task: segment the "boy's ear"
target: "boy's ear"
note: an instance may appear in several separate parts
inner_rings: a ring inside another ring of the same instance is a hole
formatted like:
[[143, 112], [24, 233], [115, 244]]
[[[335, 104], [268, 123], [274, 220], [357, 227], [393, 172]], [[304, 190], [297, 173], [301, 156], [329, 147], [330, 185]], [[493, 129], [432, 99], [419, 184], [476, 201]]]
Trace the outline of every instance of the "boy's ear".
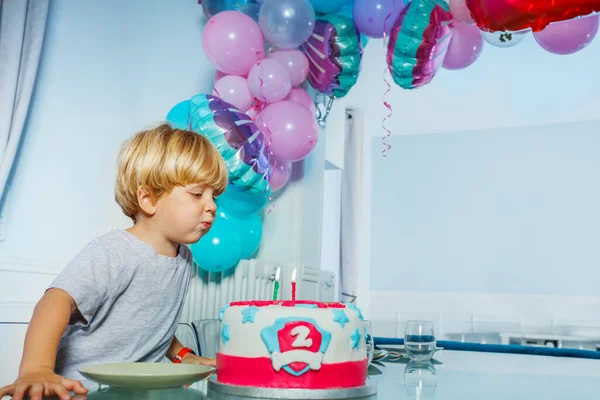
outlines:
[[142, 211], [146, 214], [151, 216], [156, 213], [156, 202], [149, 190], [142, 186], [139, 186], [137, 192], [137, 197], [138, 203]]

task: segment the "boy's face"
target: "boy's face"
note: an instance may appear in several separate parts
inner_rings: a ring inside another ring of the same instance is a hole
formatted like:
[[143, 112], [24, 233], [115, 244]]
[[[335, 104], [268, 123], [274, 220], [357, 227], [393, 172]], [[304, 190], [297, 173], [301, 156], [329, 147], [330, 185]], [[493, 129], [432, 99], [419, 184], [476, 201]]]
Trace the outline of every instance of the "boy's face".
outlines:
[[208, 232], [214, 221], [216, 212], [216, 206], [214, 200], [214, 189], [197, 184], [193, 184], [185, 187], [177, 186], [169, 193], [162, 196], [156, 203], [156, 212], [154, 216], [155, 221], [160, 225], [162, 231], [170, 241], [179, 243], [188, 244], [196, 243], [202, 236]]

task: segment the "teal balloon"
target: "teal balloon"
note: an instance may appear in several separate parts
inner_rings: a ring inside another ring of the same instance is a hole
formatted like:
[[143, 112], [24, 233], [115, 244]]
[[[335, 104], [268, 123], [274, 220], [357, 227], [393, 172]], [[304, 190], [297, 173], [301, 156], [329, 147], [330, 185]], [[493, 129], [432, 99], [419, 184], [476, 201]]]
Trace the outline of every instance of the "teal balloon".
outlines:
[[361, 69], [363, 48], [359, 32], [354, 23], [353, 18], [337, 13], [332, 13], [316, 18], [313, 34], [300, 48], [309, 60], [309, 70], [308, 81], [312, 87], [323, 94], [337, 98], [343, 98], [356, 83]]
[[259, 248], [262, 238], [262, 222], [258, 214], [254, 213], [245, 216], [231, 216], [230, 220], [234, 225], [241, 239], [241, 258], [244, 259], [250, 258]]
[[270, 186], [267, 192], [263, 193], [259, 193], [241, 190], [237, 186], [230, 184], [222, 195], [218, 197], [218, 203], [224, 206], [232, 215], [241, 216], [245, 216], [249, 214], [255, 213], [263, 209], [270, 199], [271, 191]]
[[254, 0], [203, 0], [201, 4], [202, 4], [203, 11], [207, 18], [210, 18], [219, 13], [223, 11], [232, 10], [238, 9], [244, 5], [254, 3]]
[[[347, 17], [353, 19], [353, 4], [354, 0], [346, 3], [350, 3], [342, 7], [338, 13]], [[361, 42], [363, 49], [367, 46], [369, 39], [369, 37], [361, 33], [360, 35], [361, 39]]]
[[226, 218], [218, 212], [214, 222], [209, 232], [196, 243], [189, 246], [194, 260], [199, 267], [205, 270], [213, 272], [220, 272], [231, 268], [238, 264], [241, 258], [242, 247], [241, 238], [234, 223]]
[[169, 112], [166, 117], [166, 120], [170, 122], [173, 127], [179, 129], [189, 129], [190, 102], [189, 100], [185, 100], [175, 105]]
[[215, 96], [204, 94], [200, 94], [190, 98], [190, 129], [208, 138], [221, 154], [227, 166], [229, 174], [229, 183], [242, 190], [254, 193], [260, 196], [267, 190], [269, 177], [268, 144], [263, 134], [249, 116], [243, 113], [230, 104]]
[[443, 0], [413, 0], [402, 10], [391, 31], [387, 49], [386, 60], [393, 79], [396, 84], [405, 89], [415, 89], [429, 83], [435, 76], [442, 65], [445, 56], [453, 33], [452, 16], [448, 3]]

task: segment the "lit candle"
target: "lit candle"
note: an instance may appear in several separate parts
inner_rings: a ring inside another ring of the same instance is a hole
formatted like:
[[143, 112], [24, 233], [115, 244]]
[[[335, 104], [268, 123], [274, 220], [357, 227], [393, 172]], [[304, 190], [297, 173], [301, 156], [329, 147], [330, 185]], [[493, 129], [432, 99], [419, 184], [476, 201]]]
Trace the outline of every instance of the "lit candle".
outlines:
[[275, 279], [274, 286], [273, 300], [277, 300], [279, 287], [280, 285], [280, 267], [278, 267], [276, 273]]
[[294, 268], [292, 275], [291, 283], [292, 291], [292, 301], [295, 301], [296, 299], [296, 268]]

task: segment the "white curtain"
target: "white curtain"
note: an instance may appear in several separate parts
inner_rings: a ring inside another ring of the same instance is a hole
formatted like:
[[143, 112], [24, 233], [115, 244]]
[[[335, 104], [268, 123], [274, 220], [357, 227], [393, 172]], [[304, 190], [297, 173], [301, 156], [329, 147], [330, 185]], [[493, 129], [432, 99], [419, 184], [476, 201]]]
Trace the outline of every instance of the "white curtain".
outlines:
[[342, 171], [341, 188], [341, 247], [340, 262], [341, 268], [340, 281], [342, 301], [355, 303], [357, 296], [360, 255], [360, 234], [361, 212], [364, 212], [362, 205], [363, 187], [363, 144], [362, 113], [354, 110], [347, 110], [344, 148], [344, 167]]
[[49, 6], [49, 0], [1, 0], [0, 5], [0, 200], [4, 197], [6, 186], [19, 145], [28, 111], [39, 64]]

